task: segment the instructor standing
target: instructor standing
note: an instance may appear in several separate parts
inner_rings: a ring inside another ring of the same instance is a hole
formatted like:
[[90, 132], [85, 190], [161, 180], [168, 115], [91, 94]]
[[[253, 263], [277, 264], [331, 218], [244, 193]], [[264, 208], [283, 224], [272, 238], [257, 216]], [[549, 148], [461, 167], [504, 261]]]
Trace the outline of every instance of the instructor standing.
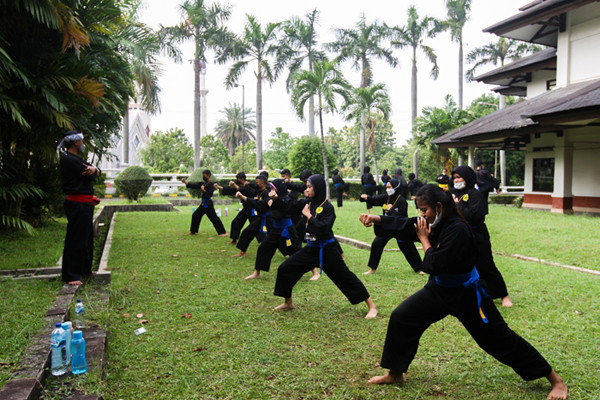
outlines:
[[92, 271], [93, 247], [94, 237], [93, 218], [94, 208], [100, 201], [94, 197], [93, 183], [101, 173], [99, 168], [87, 162], [81, 157], [85, 149], [82, 132], [76, 131], [69, 131], [63, 134], [63, 138], [58, 147], [60, 152], [60, 169], [63, 192], [67, 195], [64, 205], [66, 215], [68, 222], [62, 261], [62, 280], [70, 285], [82, 285], [82, 278], [91, 275]]

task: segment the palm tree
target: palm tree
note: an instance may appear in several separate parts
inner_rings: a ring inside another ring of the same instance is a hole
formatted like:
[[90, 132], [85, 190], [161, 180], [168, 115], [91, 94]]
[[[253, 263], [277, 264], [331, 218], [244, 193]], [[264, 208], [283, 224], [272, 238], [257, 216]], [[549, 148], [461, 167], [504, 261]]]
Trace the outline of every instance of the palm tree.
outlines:
[[344, 104], [342, 110], [348, 111], [346, 121], [354, 120], [361, 124], [363, 120], [366, 128], [369, 133], [366, 140], [367, 146], [369, 151], [373, 156], [375, 175], [379, 176], [377, 167], [376, 148], [376, 140], [375, 129], [377, 122], [377, 116], [383, 116], [384, 120], [388, 120], [391, 109], [391, 105], [388, 92], [384, 83], [372, 85], [363, 88], [355, 88], [352, 97], [348, 103]]
[[[504, 66], [506, 60], [516, 60], [527, 54], [533, 53], [542, 50], [540, 46], [511, 39], [501, 38], [496, 42], [490, 42], [486, 45], [474, 49], [468, 53], [466, 60], [468, 64], [473, 64], [473, 67], [467, 71], [466, 78], [469, 82], [474, 76], [475, 72], [479, 67], [489, 64]], [[506, 186], [505, 150], [500, 150], [500, 163], [501, 187]], [[500, 93], [499, 104], [499, 109], [505, 108], [505, 96]]]
[[416, 134], [415, 129], [415, 120], [417, 116], [417, 50], [423, 52], [432, 65], [430, 74], [433, 79], [437, 79], [439, 72], [439, 68], [437, 64], [437, 57], [432, 48], [424, 44], [425, 37], [433, 37], [442, 30], [442, 23], [435, 18], [427, 16], [420, 20], [415, 6], [410, 6], [408, 10], [408, 20], [405, 26], [392, 28], [394, 35], [391, 42], [392, 46], [401, 49], [409, 46], [412, 50], [411, 90], [411, 131], [414, 138]]
[[[206, 51], [210, 49], [218, 50], [228, 47], [234, 39], [234, 35], [224, 25], [229, 19], [231, 15], [231, 8], [228, 4], [222, 5], [216, 3], [211, 5], [205, 4], [205, 0], [185, 0], [180, 6], [184, 20], [181, 24], [171, 27], [161, 27], [161, 34], [169, 43], [179, 43], [189, 39], [193, 40], [195, 45], [194, 63], [194, 167], [198, 169], [200, 160], [200, 128], [201, 124], [200, 103], [200, 74], [206, 63]], [[179, 62], [179, 58], [174, 59]]]
[[[339, 61], [351, 60], [353, 68], [361, 71], [361, 78], [360, 87], [364, 88], [370, 84], [372, 80], [372, 76], [371, 61], [373, 58], [382, 59], [392, 66], [397, 66], [397, 60], [392, 54], [391, 50], [381, 46], [381, 42], [390, 37], [390, 29], [376, 21], [371, 24], [367, 24], [364, 14], [357, 24], [355, 29], [335, 29], [337, 40], [326, 45], [329, 50], [338, 54], [337, 59]], [[365, 164], [365, 137], [364, 124], [361, 124], [360, 141], [360, 170], [363, 171]]]
[[[318, 22], [318, 10], [314, 9], [313, 11], [306, 14], [305, 20], [295, 17], [293, 17], [283, 23], [283, 45], [280, 50], [282, 53], [278, 59], [288, 65], [289, 73], [286, 82], [286, 88], [289, 94], [291, 87], [291, 79], [294, 73], [299, 70], [306, 60], [308, 65], [308, 70], [312, 70], [312, 67], [316, 61], [323, 59], [326, 54], [322, 51], [317, 49], [317, 35], [315, 26]], [[308, 114], [309, 136], [315, 137], [314, 104], [314, 97], [310, 97], [308, 105]]]
[[238, 146], [243, 146], [250, 140], [254, 140], [254, 136], [250, 131], [255, 128], [254, 113], [251, 108], [247, 108], [242, 112], [242, 107], [238, 104], [234, 103], [219, 112], [224, 113], [224, 117], [218, 121], [215, 133], [216, 138], [220, 139], [228, 150], [230, 155], [233, 156]]
[[252, 62], [256, 61], [256, 68], [254, 72], [257, 81], [256, 102], [256, 152], [257, 170], [261, 169], [263, 164], [262, 153], [262, 80], [272, 83], [276, 80], [281, 64], [271, 59], [279, 53], [279, 40], [277, 36], [281, 23], [269, 23], [265, 25], [264, 30], [254, 16], [248, 15], [242, 39], [230, 50], [219, 55], [219, 62], [224, 62], [230, 58], [238, 59], [230, 69], [225, 80], [226, 89], [230, 89], [236, 85], [242, 73]]
[[461, 110], [463, 107], [463, 30], [464, 24], [468, 21], [471, 4], [471, 0], [445, 0], [447, 12], [447, 20], [444, 21], [445, 28], [450, 30], [451, 40], [459, 44], [458, 63], [458, 106]]
[[[306, 103], [312, 96], [316, 96], [318, 104], [316, 110], [319, 116], [321, 135], [321, 142], [325, 181], [329, 182], [328, 165], [325, 144], [323, 124], [323, 111], [327, 110], [333, 113], [337, 110], [336, 103], [336, 95], [341, 97], [345, 102], [349, 102], [350, 98], [349, 90], [350, 86], [337, 68], [338, 63], [324, 59], [313, 64], [313, 70], [299, 70], [292, 78], [292, 104], [299, 118], [304, 120], [304, 107]], [[329, 184], [326, 184], [326, 195], [329, 199]]]

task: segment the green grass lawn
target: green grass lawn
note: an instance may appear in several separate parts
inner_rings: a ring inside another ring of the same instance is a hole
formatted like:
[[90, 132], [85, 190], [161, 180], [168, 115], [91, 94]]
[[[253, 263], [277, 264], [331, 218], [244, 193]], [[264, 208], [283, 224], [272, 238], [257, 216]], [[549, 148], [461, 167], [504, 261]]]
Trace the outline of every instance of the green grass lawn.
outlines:
[[[376, 320], [364, 320], [365, 304], [351, 306], [325, 275], [318, 282], [310, 282], [308, 273], [294, 289], [297, 310], [285, 312], [271, 311], [282, 300], [272, 295], [277, 265], [285, 259], [277, 253], [272, 264], [272, 271], [253, 281], [243, 280], [253, 269], [256, 244], [251, 245], [247, 258], [230, 258], [237, 250], [216, 234], [209, 221], [203, 220], [198, 236], [187, 236], [192, 207], [184, 207], [182, 213], [118, 213], [109, 263], [112, 269], [111, 302], [109, 309], [91, 309], [90, 313], [107, 326], [109, 343], [105, 379], [100, 381], [94, 376], [84, 377], [77, 383], [89, 393], [100, 393], [107, 399], [423, 399], [544, 399], [550, 389], [546, 381], [524, 382], [510, 370], [480, 350], [458, 322], [450, 317], [432, 326], [423, 336], [420, 349], [408, 373], [408, 382], [402, 386], [371, 386], [366, 383], [369, 377], [384, 372], [378, 366], [389, 315], [395, 306], [423, 285], [426, 278], [412, 272], [399, 253], [385, 253], [380, 272], [367, 278], [363, 274], [369, 252], [344, 246], [349, 266], [365, 283], [380, 311]], [[515, 307], [501, 310], [510, 326], [535, 345], [571, 386], [571, 399], [587, 399], [600, 397], [597, 353], [600, 343], [598, 277], [497, 256], [497, 262], [507, 281]], [[133, 331], [140, 326], [139, 319], [147, 319], [145, 335], [136, 336]], [[223, 221], [228, 228], [232, 215]]]

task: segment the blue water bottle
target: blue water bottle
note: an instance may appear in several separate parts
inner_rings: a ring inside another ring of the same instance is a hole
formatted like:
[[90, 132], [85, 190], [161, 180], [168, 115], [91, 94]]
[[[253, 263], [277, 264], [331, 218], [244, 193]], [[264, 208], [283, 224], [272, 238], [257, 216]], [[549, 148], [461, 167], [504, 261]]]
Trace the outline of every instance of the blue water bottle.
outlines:
[[76, 304], [75, 307], [75, 324], [76, 328], [80, 328], [84, 327], [84, 306], [81, 300], [82, 299], [78, 299]]
[[71, 366], [71, 370], [74, 375], [86, 373], [87, 369], [87, 364], [85, 356], [85, 352], [86, 344], [84, 339], [82, 336], [82, 330], [77, 330], [73, 332], [73, 338], [71, 343], [72, 361]]
[[52, 331], [51, 338], [51, 371], [52, 375], [57, 376], [65, 374], [67, 370], [66, 363], [66, 339], [65, 332], [62, 328], [61, 323], [56, 323], [56, 328]]

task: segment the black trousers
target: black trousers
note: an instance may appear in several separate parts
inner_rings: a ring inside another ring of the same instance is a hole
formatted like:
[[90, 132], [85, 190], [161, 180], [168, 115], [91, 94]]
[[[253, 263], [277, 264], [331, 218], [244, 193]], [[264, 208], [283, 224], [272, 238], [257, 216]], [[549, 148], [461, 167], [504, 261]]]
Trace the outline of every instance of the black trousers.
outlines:
[[[370, 297], [368, 292], [364, 285], [353, 272], [349, 270], [342, 258], [336, 245], [332, 243], [325, 246], [323, 250], [323, 271], [349, 300], [351, 304], [357, 304], [366, 300]], [[303, 275], [314, 268], [319, 268], [319, 248], [305, 246], [291, 256], [280, 265], [278, 269], [274, 292], [275, 295], [286, 298], [292, 297], [292, 291], [294, 286]]]
[[406, 372], [416, 353], [421, 335], [432, 324], [450, 315], [456, 316], [480, 347], [499, 361], [510, 367], [525, 380], [532, 380], [547, 376], [552, 370], [551, 366], [533, 346], [509, 328], [490, 298], [485, 299], [483, 305], [489, 322], [485, 324], [479, 315], [475, 291], [467, 288], [443, 288], [436, 285], [423, 288], [402, 302], [392, 313], [390, 317], [381, 363], [382, 367], [398, 372]]
[[245, 223], [250, 217], [250, 209], [243, 207], [234, 218], [231, 223], [230, 232], [230, 238], [233, 240], [237, 240], [240, 236], [240, 234]]
[[249, 225], [242, 231], [238, 242], [236, 246], [240, 251], [246, 252], [251, 242], [256, 238], [259, 243], [265, 238], [265, 233], [260, 232], [261, 222], [261, 216], [251, 216], [249, 219]]
[[485, 224], [482, 224], [472, 228], [478, 253], [476, 265], [480, 278], [486, 282], [488, 290], [487, 291], [491, 298], [502, 298], [508, 295], [507, 287], [502, 275], [496, 266], [493, 258], [489, 233]]
[[394, 234], [385, 232], [378, 232], [371, 245], [370, 258], [369, 256], [368, 266], [373, 269], [377, 269], [383, 252], [385, 247], [390, 240], [393, 239], [397, 241], [399, 249], [401, 250], [412, 269], [416, 272], [421, 271], [422, 263], [421, 257], [414, 243], [409, 241], [402, 241], [395, 238]]
[[226, 231], [221, 220], [217, 215], [212, 204], [207, 204], [205, 208], [203, 204], [200, 204], [196, 209], [192, 215], [190, 231], [193, 235], [197, 233], [203, 216], [206, 215], [209, 219], [213, 225], [219, 235], [226, 233]]
[[337, 206], [342, 208], [343, 204], [343, 193], [348, 190], [349, 186], [349, 184], [348, 183], [344, 183], [335, 188], [336, 192]]
[[266, 236], [259, 246], [257, 250], [255, 265], [255, 270], [270, 271], [270, 264], [276, 250], [278, 250], [285, 256], [291, 255], [301, 249], [301, 243], [292, 225], [288, 229], [290, 237], [290, 244], [288, 247], [287, 239], [281, 236], [281, 229], [271, 228]]
[[61, 274], [63, 281], [67, 282], [80, 280], [84, 277], [90, 275], [92, 271], [94, 236], [93, 220], [94, 206], [92, 203], [83, 203], [65, 200], [64, 207], [68, 223], [63, 253]]

